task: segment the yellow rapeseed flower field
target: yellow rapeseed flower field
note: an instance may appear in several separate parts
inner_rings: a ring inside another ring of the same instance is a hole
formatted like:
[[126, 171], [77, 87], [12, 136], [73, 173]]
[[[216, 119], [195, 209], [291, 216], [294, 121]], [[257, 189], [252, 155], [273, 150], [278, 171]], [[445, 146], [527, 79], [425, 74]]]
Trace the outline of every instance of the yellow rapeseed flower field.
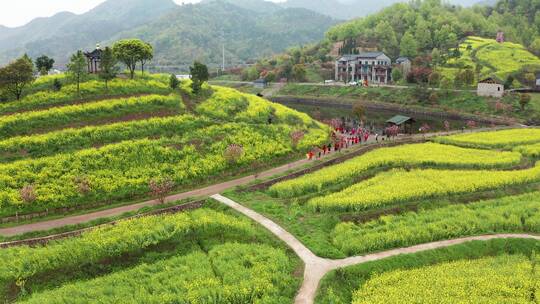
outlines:
[[539, 296], [540, 274], [528, 257], [520, 255], [503, 255], [495, 257], [489, 257], [476, 260], [463, 260], [408, 270], [397, 270], [376, 275], [372, 278], [357, 291], [353, 295], [353, 304], [426, 303], [437, 303], [444, 304], [467, 303], [475, 304], [482, 303], [500, 304], [535, 303], [530, 297]]
[[478, 169], [487, 168], [495, 168], [514, 165], [520, 163], [521, 155], [516, 152], [504, 152], [462, 148], [434, 143], [404, 145], [396, 147], [378, 149], [340, 164], [322, 169], [295, 179], [282, 182], [270, 187], [270, 193], [282, 197], [292, 197], [322, 190], [325, 187], [350, 182], [355, 178], [367, 173], [371, 170], [379, 168], [389, 168], [407, 166], [434, 166]]
[[478, 191], [494, 189], [501, 187], [540, 181], [540, 162], [535, 167], [527, 170], [501, 171], [495, 171], [481, 170], [477, 171], [465, 170], [438, 170], [434, 169], [405, 171], [398, 169], [380, 174], [371, 179], [356, 184], [339, 192], [324, 196], [311, 199], [308, 203], [316, 209], [353, 210], [361, 210], [372, 209], [406, 201], [456, 194], [470, 193]]

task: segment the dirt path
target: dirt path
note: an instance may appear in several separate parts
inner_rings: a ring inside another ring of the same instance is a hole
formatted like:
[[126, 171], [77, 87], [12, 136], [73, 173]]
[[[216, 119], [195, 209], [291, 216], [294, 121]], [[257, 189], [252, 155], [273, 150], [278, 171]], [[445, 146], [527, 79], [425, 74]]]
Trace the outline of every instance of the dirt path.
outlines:
[[[144, 202], [78, 215], [64, 217], [57, 219], [21, 225], [7, 228], [0, 228], [0, 235], [8, 237], [25, 233], [39, 231], [44, 231], [65, 226], [85, 223], [93, 220], [121, 215], [127, 212], [135, 211], [148, 206], [154, 206], [160, 203], [156, 200], [150, 200]], [[265, 179], [277, 175], [282, 174], [290, 170], [299, 168], [309, 163], [310, 161], [303, 159], [255, 174], [191, 191], [169, 196], [165, 199], [167, 203], [194, 197], [207, 196], [222, 192], [227, 189], [238, 186], [245, 185], [257, 179]], [[430, 137], [460, 133], [460, 131], [433, 133], [423, 135], [414, 135], [406, 138], [418, 138], [423, 137], [428, 138]], [[342, 152], [346, 154], [351, 153], [367, 145], [363, 144], [354, 146]], [[376, 143], [373, 136], [368, 140], [368, 144]], [[476, 129], [474, 132], [485, 131], [494, 129]], [[326, 159], [335, 153], [325, 155], [322, 159]]]
[[[110, 217], [120, 215], [124, 213], [138, 210], [144, 207], [158, 205], [161, 203], [156, 200], [151, 200], [143, 202], [89, 213], [56, 219], [5, 228], [0, 228], [0, 234], [7, 237], [37, 231], [44, 231], [56, 228], [84, 223], [97, 219]], [[270, 169], [266, 171], [217, 184], [187, 192], [182, 193], [169, 196], [165, 199], [165, 202], [172, 202], [194, 197], [207, 196], [222, 192], [227, 189], [247, 184], [257, 179], [266, 179], [286, 172], [290, 170], [299, 168], [313, 161], [304, 159]], [[344, 152], [349, 153], [366, 146], [364, 145], [357, 145]], [[330, 153], [320, 159], [327, 158], [336, 153]], [[374, 143], [373, 138], [367, 143]]]
[[485, 241], [494, 239], [509, 238], [532, 239], [540, 240], [540, 236], [525, 234], [498, 234], [467, 237], [451, 240], [440, 241], [417, 245], [412, 247], [395, 249], [367, 255], [335, 260], [320, 258], [313, 253], [291, 234], [274, 222], [260, 214], [229, 199], [223, 196], [216, 194], [211, 197], [241, 213], [262, 225], [287, 244], [305, 263], [304, 278], [303, 284], [296, 297], [295, 304], [313, 304], [320, 281], [328, 272], [336, 269], [378, 260], [398, 255], [413, 253], [456, 245], [472, 241]]

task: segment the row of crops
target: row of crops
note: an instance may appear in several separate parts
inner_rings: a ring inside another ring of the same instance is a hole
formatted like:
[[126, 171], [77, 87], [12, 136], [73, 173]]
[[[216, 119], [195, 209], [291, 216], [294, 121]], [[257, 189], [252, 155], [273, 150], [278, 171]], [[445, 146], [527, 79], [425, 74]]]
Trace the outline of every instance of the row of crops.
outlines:
[[[540, 165], [537, 158], [540, 141], [539, 129], [516, 129], [495, 132], [471, 133], [439, 138], [432, 142], [377, 149], [345, 162], [300, 177], [275, 184], [268, 189], [251, 193], [231, 192], [229, 196], [275, 220], [290, 231], [319, 256], [330, 258], [342, 258], [469, 236], [499, 233], [540, 234]], [[323, 280], [316, 303], [534, 303], [539, 291], [536, 253], [540, 245], [536, 240], [504, 240], [468, 243], [462, 246], [427, 251], [419, 254], [401, 256], [333, 271]]]
[[271, 193], [280, 197], [292, 197], [302, 195], [337, 185], [349, 185], [359, 178], [372, 173], [377, 169], [384, 169], [416, 166], [470, 168], [480, 169], [493, 168], [502, 168], [517, 165], [521, 160], [521, 154], [514, 152], [503, 152], [463, 148], [433, 143], [414, 144], [388, 148], [381, 148], [340, 164], [317, 171], [299, 178], [276, 184], [269, 189]]
[[440, 197], [451, 195], [472, 193], [505, 187], [526, 184], [540, 181], [540, 165], [536, 165], [534, 168], [525, 170], [506, 171], [439, 170], [433, 169], [405, 171], [400, 169], [382, 173], [373, 178], [354, 185], [339, 192], [311, 199], [308, 204], [319, 210], [339, 209], [356, 211], [360, 210], [375, 209], [402, 202]]
[[41, 108], [45, 108], [80, 102], [81, 99], [102, 98], [109, 96], [134, 95], [141, 94], [169, 94], [171, 91], [168, 86], [168, 78], [159, 75], [131, 80], [116, 79], [108, 82], [108, 88], [105, 89], [102, 81], [96, 80], [90, 80], [80, 84], [80, 96], [77, 92], [77, 88], [76, 84], [69, 84], [65, 85], [58, 91], [51, 90], [53, 77], [46, 77], [35, 85], [36, 91], [26, 96], [21, 101], [12, 101], [0, 104], [0, 115], [4, 115], [18, 112], [31, 111]]
[[353, 304], [394, 303], [535, 303], [540, 294], [540, 272], [535, 266], [538, 261], [532, 261], [528, 256], [503, 254], [499, 256], [470, 260], [462, 260], [414, 269], [389, 271], [372, 277], [358, 290], [353, 295]]
[[78, 105], [73, 105], [40, 111], [25, 112], [18, 114], [0, 117], [0, 138], [7, 138], [20, 135], [30, 135], [34, 133], [63, 128], [79, 124], [89, 124], [93, 122], [112, 120], [124, 117], [131, 114], [140, 115], [164, 112], [168, 114], [179, 114], [183, 109], [183, 105], [180, 99], [176, 96], [148, 95], [150, 96], [106, 100]]
[[269, 303], [291, 302], [299, 280], [291, 275], [298, 266], [298, 261], [268, 238], [266, 234], [247, 220], [209, 209], [201, 209], [193, 212], [170, 215], [144, 217], [120, 222], [113, 226], [106, 226], [89, 231], [78, 237], [54, 242], [45, 247], [18, 247], [0, 250], [0, 256], [5, 262], [0, 265], [0, 294], [3, 302], [17, 299], [29, 303], [57, 303], [92, 302], [98, 299], [102, 302], [126, 302], [165, 303], [248, 303], [260, 302]]
[[[84, 101], [78, 103], [0, 116], [0, 217], [48, 211], [65, 208], [115, 204], [120, 200], [132, 200], [148, 196], [151, 191], [150, 183], [173, 182], [170, 191], [187, 189], [227, 174], [229, 176], [262, 166], [269, 161], [299, 156], [314, 145], [321, 145], [328, 138], [328, 129], [306, 115], [251, 95], [243, 94], [231, 89], [218, 87], [205, 87], [202, 101], [189, 101], [192, 105], [187, 109], [179, 94], [162, 95], [152, 94], [142, 96]], [[117, 82], [121, 88], [141, 82], [150, 87], [161, 79], [156, 77], [131, 81], [116, 79], [111, 86], [111, 92]], [[27, 97], [38, 94], [50, 94], [50, 100], [55, 100], [54, 92], [39, 91]], [[291, 135], [296, 132], [303, 134], [294, 141]], [[184, 91], [185, 98], [194, 98], [189, 91]], [[92, 87], [93, 80], [82, 85]], [[52, 105], [44, 102], [39, 105]], [[156, 85], [156, 91], [162, 86]]]
[[[256, 162], [264, 162], [280, 157], [284, 157], [294, 152], [288, 136], [294, 129], [285, 125], [274, 125], [261, 128], [257, 125], [232, 123], [191, 130], [183, 135], [153, 139], [130, 140], [96, 149], [89, 149], [34, 159], [26, 159], [0, 165], [0, 214], [8, 215], [21, 210], [29, 212], [43, 211], [47, 208], [67, 207], [121, 199], [128, 199], [148, 193], [148, 182], [157, 177], [169, 178], [179, 186], [188, 186], [205, 180], [210, 176], [244, 167]], [[241, 158], [233, 162], [223, 153], [231, 143], [241, 145], [243, 153]], [[35, 200], [25, 202], [19, 190], [29, 184], [34, 184]], [[318, 138], [323, 138], [326, 134], [320, 130], [313, 130], [313, 133], [300, 143], [298, 147], [306, 147]], [[89, 186], [87, 191], [82, 184]]]

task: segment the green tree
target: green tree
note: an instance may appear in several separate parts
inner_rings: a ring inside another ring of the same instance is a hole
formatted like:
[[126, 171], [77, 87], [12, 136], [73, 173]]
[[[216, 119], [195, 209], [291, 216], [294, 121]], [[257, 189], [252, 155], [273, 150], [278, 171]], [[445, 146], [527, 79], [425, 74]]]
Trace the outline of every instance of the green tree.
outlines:
[[[529, 50], [533, 53], [538, 56], [540, 56], [540, 38], [535, 38], [534, 40], [529, 47]], [[540, 11], [539, 12], [540, 14]]]
[[304, 65], [302, 64], [297, 64], [293, 66], [292, 72], [292, 76], [294, 80], [298, 82], [302, 82], [306, 80], [306, 70]]
[[432, 44], [433, 43], [431, 30], [429, 28], [428, 24], [423, 18], [419, 17], [416, 23], [417, 24], [415, 33], [415, 37], [417, 42], [420, 49], [427, 49], [431, 48]]
[[77, 92], [80, 96], [80, 83], [85, 80], [88, 75], [87, 65], [87, 61], [82, 51], [79, 50], [71, 56], [70, 61], [67, 66], [67, 73], [70, 79], [77, 84]]
[[209, 74], [207, 66], [199, 62], [195, 61], [193, 66], [190, 67], [190, 71], [192, 78], [192, 88], [194, 93], [197, 94], [201, 91], [203, 83], [209, 80]]
[[418, 52], [418, 47], [417, 42], [412, 34], [408, 31], [404, 34], [404, 35], [401, 40], [400, 47], [400, 55], [412, 58], [416, 57]]
[[27, 85], [31, 84], [35, 80], [33, 72], [33, 65], [31, 60], [26, 56], [24, 56], [11, 63], [4, 67], [0, 68], [0, 89], [14, 96], [18, 101], [22, 96], [23, 92]]
[[443, 58], [441, 53], [439, 49], [438, 48], [434, 48], [431, 53], [432, 60], [433, 64], [437, 66], [440, 65], [444, 64]]
[[401, 70], [402, 69], [397, 68], [393, 68], [391, 76], [393, 81], [397, 83], [403, 79], [403, 74]]
[[117, 42], [113, 45], [113, 52], [115, 56], [120, 62], [124, 63], [130, 72], [130, 78], [134, 79], [135, 72], [137, 63], [142, 62], [143, 58], [147, 58], [148, 61], [148, 44], [139, 39], [125, 39]]
[[396, 55], [398, 52], [399, 46], [398, 48], [398, 43], [394, 29], [392, 27], [388, 21], [384, 20], [384, 21], [378, 23], [375, 29], [375, 34], [383, 51], [392, 55]]
[[435, 71], [431, 73], [429, 77], [429, 85], [432, 87], [438, 87], [440, 83], [441, 77], [440, 73]]
[[179, 86], [180, 82], [176, 76], [175, 74], [171, 74], [169, 78], [169, 85], [171, 89], [176, 90]]
[[514, 77], [511, 75], [509, 75], [504, 83], [504, 87], [505, 89], [509, 89], [512, 88], [514, 80]]
[[142, 51], [140, 59], [141, 65], [141, 72], [144, 76], [144, 68], [147, 62], [152, 60], [154, 56], [154, 51], [152, 45], [148, 44], [150, 43], [145, 43], [145, 47], [143, 49], [143, 53]]
[[268, 83], [271, 83], [275, 81], [276, 79], [276, 74], [272, 71], [270, 71], [266, 74], [265, 79]]
[[108, 82], [116, 77], [118, 72], [117, 64], [117, 60], [111, 48], [107, 46], [102, 52], [101, 61], [100, 65], [101, 69], [99, 75], [100, 78], [104, 80], [106, 90], [108, 90]]
[[55, 60], [45, 55], [42, 55], [35, 60], [36, 67], [40, 74], [43, 76], [47, 75], [50, 70], [52, 69], [55, 62]]
[[528, 94], [520, 94], [519, 103], [522, 111], [524, 111], [526, 106], [529, 104], [531, 100], [531, 96]]
[[462, 76], [463, 84], [467, 86], [473, 85], [474, 83], [475, 78], [473, 70], [469, 68], [467, 68], [461, 72], [462, 74]]
[[530, 73], [525, 73], [523, 77], [526, 84], [530, 87], [534, 87], [536, 82], [536, 78], [534, 74], [529, 72]]

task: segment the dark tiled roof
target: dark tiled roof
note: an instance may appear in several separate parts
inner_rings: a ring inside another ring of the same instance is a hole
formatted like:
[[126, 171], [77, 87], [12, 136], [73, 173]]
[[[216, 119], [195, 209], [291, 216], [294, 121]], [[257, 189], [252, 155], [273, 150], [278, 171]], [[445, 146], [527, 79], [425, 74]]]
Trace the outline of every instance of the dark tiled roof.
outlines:
[[398, 125], [400, 125], [410, 120], [412, 120], [412, 118], [410, 117], [400, 115], [396, 115], [387, 121], [387, 123], [392, 123]]
[[400, 57], [396, 59], [396, 63], [401, 63], [406, 61], [410, 61], [408, 57]]
[[101, 58], [102, 50], [97, 48], [94, 51], [90, 52], [84, 52], [84, 54], [86, 57], [93, 58]]
[[499, 84], [499, 82], [495, 79], [491, 77], [484, 79], [478, 82], [481, 83], [497, 84]]
[[362, 52], [358, 54], [344, 55], [340, 58], [340, 62], [342, 60], [353, 60], [361, 58], [372, 59], [374, 59], [385, 54], [382, 52]]

